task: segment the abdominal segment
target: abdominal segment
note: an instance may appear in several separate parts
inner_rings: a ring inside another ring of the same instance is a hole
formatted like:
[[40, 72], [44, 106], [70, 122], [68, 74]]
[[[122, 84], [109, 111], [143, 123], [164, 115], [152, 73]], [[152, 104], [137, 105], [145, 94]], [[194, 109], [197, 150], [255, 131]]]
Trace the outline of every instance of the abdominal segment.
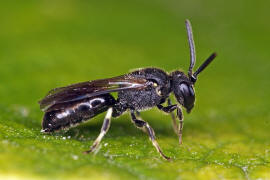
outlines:
[[50, 108], [45, 114], [43, 120], [42, 127], [44, 132], [53, 132], [61, 129], [65, 129], [71, 127], [89, 119], [90, 119], [99, 114], [107, 110], [107, 109], [115, 104], [115, 99], [109, 94], [105, 94], [105, 95], [89, 98], [78, 101], [64, 103], [62, 104], [57, 104]]

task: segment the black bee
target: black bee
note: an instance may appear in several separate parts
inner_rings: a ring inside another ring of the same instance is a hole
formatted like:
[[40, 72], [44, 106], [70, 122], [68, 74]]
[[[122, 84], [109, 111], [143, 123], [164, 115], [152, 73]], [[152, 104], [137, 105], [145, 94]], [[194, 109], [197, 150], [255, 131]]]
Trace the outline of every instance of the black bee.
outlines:
[[[174, 129], [179, 137], [179, 143], [182, 144], [183, 118], [182, 111], [180, 106], [184, 107], [189, 114], [194, 106], [195, 98], [194, 85], [197, 79], [198, 74], [206, 68], [213, 60], [217, 56], [214, 52], [193, 74], [192, 70], [195, 64], [196, 57], [191, 25], [189, 21], [185, 20], [190, 50], [190, 64], [187, 76], [179, 70], [169, 73], [157, 68], [148, 68], [140, 69], [124, 75], [107, 79], [95, 80], [71, 85], [66, 87], [62, 87], [51, 90], [45, 98], [40, 101], [40, 107], [45, 113], [42, 124], [42, 132], [52, 132], [63, 129], [66, 129], [90, 119], [103, 112], [107, 111], [100, 133], [89, 150], [84, 153], [89, 153], [95, 151], [110, 127], [111, 117], [117, 117], [127, 111], [130, 113], [132, 121], [136, 126], [147, 133], [154, 146], [163, 158], [169, 160], [170, 158], [164, 155], [156, 140], [154, 131], [148, 123], [140, 118], [139, 112], [156, 106], [158, 109], [167, 113], [171, 113], [173, 118]], [[174, 94], [178, 104], [171, 104], [169, 97], [170, 93]], [[110, 94], [114, 92], [118, 92], [118, 98], [116, 99]], [[179, 126], [173, 113], [176, 109]], [[167, 100], [167, 106], [162, 106]]]

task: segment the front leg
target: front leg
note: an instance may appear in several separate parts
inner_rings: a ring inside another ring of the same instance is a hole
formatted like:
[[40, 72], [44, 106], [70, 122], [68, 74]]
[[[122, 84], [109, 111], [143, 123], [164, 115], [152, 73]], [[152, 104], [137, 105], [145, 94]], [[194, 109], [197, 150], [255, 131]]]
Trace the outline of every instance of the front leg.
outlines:
[[177, 116], [179, 120], [179, 144], [181, 145], [183, 141], [182, 140], [183, 128], [184, 122], [183, 124], [184, 121], [181, 108], [179, 106], [177, 109]]
[[[179, 137], [179, 143], [181, 146], [182, 142], [183, 125], [183, 117], [181, 108], [178, 105], [174, 104], [176, 105], [171, 105], [171, 103], [169, 99], [168, 102], [168, 106], [166, 107], [162, 106], [161, 104], [157, 105], [158, 109], [159, 109], [164, 112], [166, 113], [170, 113], [172, 117], [173, 121], [174, 129], [177, 133], [177, 134]], [[179, 121], [179, 125], [177, 128], [177, 126], [174, 114], [173, 113], [174, 110], [177, 110], [177, 117]]]
[[176, 108], [177, 110], [177, 105], [173, 105], [172, 106], [171, 101], [172, 100], [168, 99], [168, 105], [169, 106], [165, 107], [162, 105], [161, 104], [157, 105], [158, 109], [166, 113], [169, 113], [171, 115], [172, 119], [172, 123], [174, 131], [176, 134], [177, 136], [179, 133], [178, 126], [175, 115], [173, 111], [175, 111]]
[[[170, 113], [172, 120], [173, 128], [175, 133], [176, 133], [177, 136], [178, 134], [178, 125], [176, 120], [176, 116], [175, 116], [174, 112], [172, 112]], [[171, 100], [169, 97], [167, 102], [169, 107], [171, 104], [172, 106]]]

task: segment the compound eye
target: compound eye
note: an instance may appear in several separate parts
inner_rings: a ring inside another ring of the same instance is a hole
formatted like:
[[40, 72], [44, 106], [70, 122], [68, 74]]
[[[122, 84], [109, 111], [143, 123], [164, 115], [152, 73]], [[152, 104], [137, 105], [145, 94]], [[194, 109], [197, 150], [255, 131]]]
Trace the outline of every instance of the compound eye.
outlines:
[[180, 83], [180, 89], [184, 97], [187, 97], [194, 96], [194, 91], [190, 85], [189, 87], [186, 83], [182, 83], [181, 85]]
[[193, 108], [195, 99], [195, 94], [193, 89], [191, 85], [190, 87], [189, 85], [185, 83], [181, 83], [180, 86], [180, 90], [184, 98], [184, 106], [189, 110], [191, 110]]

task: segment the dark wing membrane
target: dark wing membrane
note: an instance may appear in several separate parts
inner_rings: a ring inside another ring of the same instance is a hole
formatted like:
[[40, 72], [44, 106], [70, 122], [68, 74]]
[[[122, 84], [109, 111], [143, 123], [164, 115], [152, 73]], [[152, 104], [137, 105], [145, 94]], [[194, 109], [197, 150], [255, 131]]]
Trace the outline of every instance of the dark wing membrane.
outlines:
[[100, 95], [109, 93], [114, 92], [118, 92], [123, 90], [134, 89], [143, 89], [147, 87], [147, 80], [142, 78], [136, 78], [129, 75], [122, 75], [124, 76], [113, 77], [115, 78], [104, 79], [84, 82], [75, 84], [65, 87], [56, 88], [50, 91], [49, 92], [46, 97], [44, 97], [40, 102], [39, 100], [40, 108], [44, 111], [45, 111], [53, 105], [62, 103], [71, 102]]

